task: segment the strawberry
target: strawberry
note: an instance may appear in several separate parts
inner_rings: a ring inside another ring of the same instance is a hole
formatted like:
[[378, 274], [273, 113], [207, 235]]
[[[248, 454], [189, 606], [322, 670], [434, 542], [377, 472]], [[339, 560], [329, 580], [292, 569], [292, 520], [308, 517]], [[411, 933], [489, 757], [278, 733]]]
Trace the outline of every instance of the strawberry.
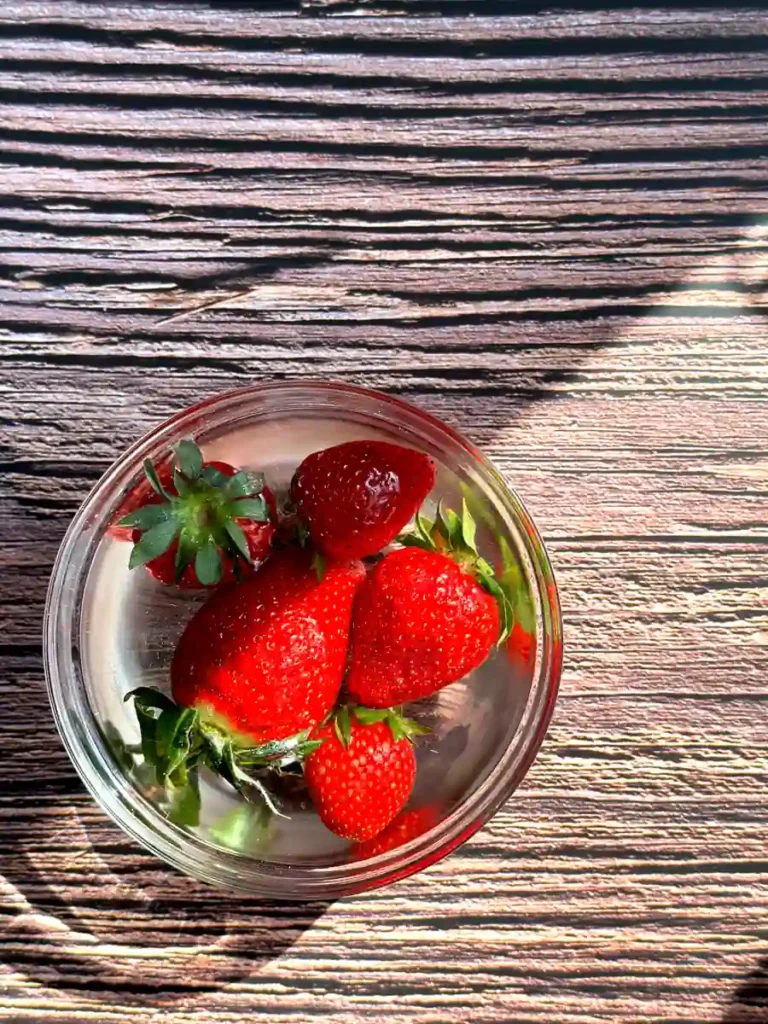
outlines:
[[[268, 521], [257, 521], [239, 516], [234, 518], [235, 525], [240, 527], [244, 536], [249, 556], [247, 561], [238, 547], [236, 558], [234, 550], [230, 549], [228, 556], [222, 560], [222, 572], [218, 583], [228, 583], [252, 574], [269, 556], [272, 550], [272, 544], [277, 532], [278, 513], [275, 496], [268, 486], [264, 486], [261, 493], [267, 508]], [[194, 564], [188, 564], [177, 581], [177, 563], [178, 541], [174, 541], [165, 553], [146, 563], [146, 570], [158, 581], [167, 585], [174, 583], [183, 589], [199, 589], [202, 585], [198, 578]], [[227, 478], [235, 476], [238, 471], [228, 464], [218, 461], [203, 464], [205, 469], [211, 467]], [[131, 538], [136, 545], [141, 537], [141, 531], [135, 529]]]
[[372, 839], [358, 845], [353, 852], [354, 860], [363, 860], [389, 852], [419, 837], [436, 825], [440, 818], [440, 808], [438, 804], [432, 803], [405, 809], [380, 833]]
[[351, 710], [344, 705], [334, 717], [311, 735], [322, 744], [308, 756], [305, 765], [305, 776], [309, 791], [322, 821], [330, 830], [343, 837], [358, 842], [370, 840], [388, 826], [408, 800], [415, 779], [416, 763], [410, 736], [427, 731], [391, 709], [377, 710], [356, 707]]
[[528, 675], [534, 665], [536, 654], [536, 616], [528, 581], [517, 558], [505, 538], [498, 534], [496, 538], [500, 553], [499, 582], [509, 603], [513, 609], [514, 625], [510, 631], [506, 646], [506, 652], [510, 662], [518, 674]]
[[150, 574], [164, 584], [176, 583], [183, 588], [215, 585], [246, 575], [269, 555], [276, 517], [275, 497], [264, 485], [263, 475], [244, 472], [222, 462], [204, 462], [199, 448], [192, 441], [182, 441], [176, 449], [174, 460], [156, 469], [148, 459], [145, 465], [146, 482], [138, 485], [125, 501], [110, 532], [117, 537], [129, 536], [135, 542], [129, 563], [131, 569], [144, 564]]
[[133, 693], [146, 746], [145, 757], [158, 768], [158, 781], [183, 781], [187, 772], [201, 760], [246, 793], [253, 780], [245, 771], [248, 766], [263, 767], [269, 763], [287, 764], [296, 751], [306, 753], [317, 741], [308, 739], [309, 731], [328, 714], [336, 699], [345, 669], [353, 600], [365, 573], [362, 563], [328, 563], [322, 581], [318, 581], [309, 553], [292, 547], [275, 553], [258, 573], [237, 584], [219, 588], [193, 616], [179, 640], [170, 668], [173, 700], [148, 688]]
[[322, 581], [318, 581], [307, 553], [291, 548], [276, 553], [254, 577], [216, 593], [192, 617], [179, 641], [171, 665], [172, 694], [179, 705], [199, 709], [202, 715], [257, 742], [281, 738], [318, 723], [335, 703], [345, 669], [353, 599], [365, 573], [361, 563], [328, 563]]
[[416, 516], [416, 535], [400, 538], [410, 546], [390, 552], [372, 569], [358, 596], [353, 631], [347, 688], [356, 701], [371, 707], [385, 707], [427, 697], [471, 672], [485, 660], [494, 645], [505, 640], [511, 625], [511, 607], [489, 564], [478, 554], [475, 539], [475, 523], [464, 504], [462, 519], [453, 512], [440, 510], [434, 524]]
[[309, 455], [298, 467], [292, 483], [292, 498], [315, 546], [322, 556], [343, 560], [371, 556], [389, 544], [414, 515], [434, 485], [435, 471], [433, 461], [421, 452], [382, 441], [362, 440], [344, 443]]
[[513, 664], [521, 668], [532, 666], [535, 660], [536, 642], [534, 633], [526, 631], [517, 621], [510, 634], [506, 647], [508, 655]]
[[[132, 541], [137, 528], [131, 525], [121, 525], [122, 521], [142, 507], [149, 504], [161, 504], [165, 499], [154, 488], [145, 472], [144, 476], [132, 487], [124, 498], [108, 527], [108, 532], [114, 539]], [[161, 464], [154, 465], [155, 474], [164, 491], [169, 492], [173, 489], [172, 476], [172, 463], [170, 458]]]

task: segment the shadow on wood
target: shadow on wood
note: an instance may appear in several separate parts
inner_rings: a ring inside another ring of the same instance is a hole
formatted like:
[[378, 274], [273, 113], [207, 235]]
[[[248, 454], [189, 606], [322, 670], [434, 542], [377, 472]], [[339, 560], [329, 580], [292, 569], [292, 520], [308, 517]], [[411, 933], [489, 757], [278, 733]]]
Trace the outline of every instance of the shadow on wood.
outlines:
[[41, 985], [108, 1002], [110, 993], [155, 1007], [173, 1004], [245, 978], [286, 951], [327, 908], [327, 904], [269, 903], [226, 895], [187, 878], [140, 849], [101, 816], [81, 787], [61, 752], [59, 777], [41, 792], [30, 793], [26, 812], [15, 786], [16, 820], [5, 825], [0, 869], [5, 884], [0, 916], [5, 918], [0, 956], [3, 963]]
[[748, 975], [733, 995], [732, 1004], [723, 1019], [723, 1024], [768, 1024], [768, 957], [764, 957], [760, 962], [757, 968]]
[[[153, 1008], [176, 1005], [261, 972], [280, 985], [280, 971], [267, 969], [325, 910], [321, 905], [272, 905], [229, 899], [178, 875], [135, 847], [102, 817], [80, 786], [50, 722], [42, 682], [38, 623], [53, 555], [68, 515], [86, 490], [82, 479], [114, 455], [112, 433], [122, 421], [126, 442], [136, 430], [136, 413], [176, 411], [189, 401], [254, 378], [317, 376], [317, 370], [398, 393], [455, 422], [483, 446], [495, 444], [509, 452], [524, 451], [525, 433], [545, 400], [563, 405], [564, 392], [582, 385], [591, 355], [612, 345], [620, 368], [605, 368], [601, 392], [632, 395], [638, 400], [600, 425], [603, 444], [617, 437], [615, 464], [630, 457], [644, 469], [678, 436], [689, 446], [701, 443], [683, 415], [657, 424], [639, 417], [654, 387], [664, 394], [677, 364], [649, 368], [620, 356], [634, 345], [655, 345], [659, 331], [668, 330], [684, 345], [688, 334], [674, 325], [694, 318], [699, 325], [692, 341], [700, 348], [710, 342], [722, 376], [731, 364], [741, 374], [738, 354], [729, 365], [719, 348], [722, 332], [705, 328], [731, 325], [707, 299], [707, 275], [679, 295], [671, 278], [668, 306], [637, 293], [631, 306], [610, 308], [585, 344], [527, 344], [521, 329], [509, 342], [487, 335], [487, 359], [449, 337], [443, 352], [423, 340], [415, 354], [404, 344], [427, 325], [452, 330], [451, 298], [437, 297], [447, 308], [401, 330], [401, 349], [352, 344], [310, 361], [302, 327], [288, 326], [303, 358], [290, 360], [277, 343], [271, 356], [259, 343], [266, 329], [253, 308], [222, 309], [222, 286], [248, 289], [248, 281], [200, 279], [189, 291], [216, 304], [217, 322], [202, 320], [197, 336], [159, 335], [146, 356], [112, 346], [105, 355], [98, 345], [51, 355], [46, 377], [88, 397], [84, 405], [51, 413], [65, 422], [60, 436], [33, 417], [37, 433], [32, 460], [14, 447], [8, 464], [20, 471], [18, 512], [7, 557], [3, 610], [9, 612], [0, 678], [11, 697], [0, 726], [0, 792], [6, 800], [0, 870], [7, 883], [1, 904], [10, 917], [0, 947], [1, 961], [34, 982], [109, 1006], [111, 1001], [142, 1001]], [[658, 533], [658, 519], [652, 523], [630, 485], [591, 521], [593, 528], [616, 538]], [[764, 969], [739, 988], [724, 1024], [766, 1022]], [[588, 424], [586, 413], [610, 411], [609, 405], [585, 404], [549, 423], [539, 437], [561, 439]], [[692, 507], [688, 497], [680, 507], [696, 536], [714, 521], [713, 501]], [[712, 375], [708, 361], [690, 370], [692, 394]], [[737, 413], [729, 409], [731, 421], [718, 423], [720, 447], [727, 444]], [[536, 314], [544, 332], [558, 319], [543, 306]], [[233, 352], [222, 356], [213, 340], [216, 327]], [[661, 462], [670, 478], [688, 456], [685, 447], [677, 462]], [[756, 328], [740, 340], [759, 354]], [[657, 397], [651, 412], [658, 418], [671, 408]], [[589, 499], [589, 480], [578, 482], [579, 500]], [[324, 322], [313, 337], [317, 346], [326, 346]], [[63, 460], [73, 449], [82, 453], [74, 464]], [[175, 371], [157, 373], [161, 358]], [[665, 519], [686, 540], [668, 510]], [[631, 389], [623, 377], [642, 377]], [[659, 489], [666, 501], [683, 498]], [[638, 606], [628, 601], [625, 622]], [[646, 327], [659, 323], [648, 342]], [[125, 404], [109, 405], [114, 394]], [[242, 336], [229, 341], [238, 325]], [[617, 619], [615, 605], [605, 615]]]
[[[69, 998], [96, 1001], [100, 1007], [129, 1002], [158, 1008], [174, 1006], [252, 975], [283, 954], [327, 908], [328, 904], [273, 903], [231, 896], [185, 877], [138, 847], [105, 818], [83, 788], [59, 741], [48, 712], [40, 651], [31, 644], [12, 643], [0, 654], [0, 679], [11, 696], [0, 724], [0, 795], [0, 818], [3, 842], [0, 848], [0, 963], [43, 987], [67, 992]], [[42, 574], [26, 597], [41, 611], [45, 595], [46, 580]], [[9, 605], [11, 594], [0, 594], [0, 604]]]

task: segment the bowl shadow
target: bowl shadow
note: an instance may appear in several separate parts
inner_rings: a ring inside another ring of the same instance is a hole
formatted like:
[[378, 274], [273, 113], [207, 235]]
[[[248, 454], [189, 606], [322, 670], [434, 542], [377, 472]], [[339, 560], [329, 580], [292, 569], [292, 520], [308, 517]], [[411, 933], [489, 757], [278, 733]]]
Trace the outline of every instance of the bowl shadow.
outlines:
[[[135, 844], [104, 815], [82, 785], [61, 744], [49, 714], [40, 646], [27, 643], [11, 629], [10, 642], [0, 650], [0, 679], [7, 698], [0, 724], [0, 829], [0, 963], [40, 985], [104, 1005], [114, 1000], [153, 1008], [170, 1007], [248, 977], [282, 955], [330, 907], [330, 903], [274, 902], [226, 894], [181, 874]], [[42, 619], [47, 572], [26, 588], [27, 619]], [[8, 607], [13, 598], [12, 575], [6, 574], [0, 593], [0, 606]]]
[[[112, 998], [142, 1003], [155, 1009], [177, 1005], [250, 976], [286, 952], [325, 911], [330, 904], [276, 903], [230, 897], [181, 875], [135, 845], [103, 816], [84, 790], [66, 756], [48, 715], [40, 646], [11, 628], [0, 651], [0, 680], [21, 709], [6, 711], [0, 722], [0, 739], [4, 756], [0, 763], [0, 812], [4, 841], [0, 849], [0, 914], [3, 936], [0, 959], [11, 969], [44, 986], [105, 1002]], [[556, 384], [567, 382], [590, 356], [585, 348], [576, 359], [569, 349], [567, 368], [529, 371], [527, 390], [512, 385], [509, 375], [489, 369], [482, 374], [482, 388], [467, 385], [466, 377], [479, 374], [476, 367], [459, 367], [446, 393], [432, 390], [428, 374], [417, 380], [416, 389], [427, 407], [473, 436], [473, 411], [463, 399], [467, 394], [499, 397], [509, 418], [523, 416], [529, 404], [558, 399]], [[0, 576], [0, 607], [9, 607], [20, 599], [14, 589], [22, 578], [29, 616], [41, 620], [50, 566], [65, 525], [51, 529], [36, 522], [45, 534], [46, 552], [37, 547], [35, 572], [39, 574], [32, 583], [23, 564], [8, 561], [9, 572]], [[722, 1024], [768, 1024], [768, 957], [735, 990]], [[37, 510], [33, 504], [23, 508], [19, 531], [35, 533]], [[32, 741], [26, 739], [25, 722], [45, 709]], [[413, 386], [400, 388], [395, 378], [386, 390], [412, 399]], [[648, 316], [654, 308], [651, 300], [632, 311], [636, 320]], [[431, 369], [444, 385], [449, 374]], [[611, 344], [612, 327], [607, 327], [605, 345]], [[366, 383], [358, 373], [354, 382]]]
[[23, 797], [16, 789], [13, 820], [6, 825], [0, 854], [2, 942], [0, 957], [8, 967], [49, 988], [98, 997], [109, 993], [157, 1008], [212, 991], [250, 975], [285, 952], [327, 910], [329, 903], [286, 903], [231, 896], [182, 875], [136, 845], [105, 818], [64, 762], [59, 776], [42, 794], [38, 786]]
[[722, 1019], [722, 1024], [768, 1024], [768, 956], [764, 956], [759, 962], [757, 967], [747, 975], [732, 995], [731, 1003]]

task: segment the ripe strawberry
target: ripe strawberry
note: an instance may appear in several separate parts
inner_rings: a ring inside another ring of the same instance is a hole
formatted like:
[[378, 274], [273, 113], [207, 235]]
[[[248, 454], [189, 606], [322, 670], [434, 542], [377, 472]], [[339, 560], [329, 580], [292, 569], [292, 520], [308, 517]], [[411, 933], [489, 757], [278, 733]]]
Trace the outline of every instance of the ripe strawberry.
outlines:
[[230, 732], [242, 733], [255, 743], [281, 738], [316, 724], [328, 713], [336, 699], [345, 670], [353, 600], [365, 573], [361, 563], [329, 563], [320, 582], [312, 569], [309, 554], [292, 547], [276, 553], [256, 575], [238, 585], [215, 592], [190, 620], [176, 648], [171, 667], [172, 693], [180, 706], [197, 708], [204, 717], [220, 723]]
[[[328, 714], [338, 695], [346, 663], [353, 600], [365, 573], [362, 563], [328, 564], [322, 581], [318, 581], [309, 553], [293, 548], [276, 552], [259, 572], [245, 581], [217, 589], [189, 622], [177, 646], [171, 666], [172, 701], [155, 690], [141, 689], [135, 703], [143, 729], [149, 715], [151, 734], [154, 729], [165, 745], [153, 750], [153, 734], [149, 736], [148, 757], [158, 768], [158, 776], [171, 777], [178, 768], [182, 776], [201, 759], [235, 785], [242, 783], [245, 789], [253, 782], [243, 770], [250, 765], [262, 766], [272, 758], [283, 759], [297, 749], [306, 752], [309, 731]], [[177, 737], [176, 753], [169, 758], [167, 736]], [[151, 709], [160, 710], [160, 717], [155, 719]]]
[[182, 441], [175, 452], [175, 459], [157, 469], [148, 461], [144, 464], [147, 481], [137, 486], [122, 505], [117, 522], [110, 529], [114, 536], [131, 538], [134, 544], [129, 567], [145, 565], [150, 574], [164, 584], [176, 583], [183, 588], [215, 585], [248, 575], [270, 552], [276, 514], [274, 496], [264, 485], [263, 475], [244, 472], [222, 462], [204, 462], [197, 446], [192, 441]]
[[330, 830], [343, 837], [358, 842], [369, 840], [383, 830], [405, 805], [413, 787], [416, 765], [410, 737], [424, 729], [390, 709], [379, 711], [358, 707], [351, 710], [343, 706], [332, 721], [324, 724], [311, 735], [322, 743], [305, 761], [305, 776], [310, 793], [322, 821]]
[[[130, 525], [121, 526], [122, 520], [146, 505], [161, 504], [165, 499], [156, 491], [145, 473], [144, 477], [140, 479], [136, 483], [125, 496], [108, 527], [108, 533], [116, 539], [128, 541], [132, 541], [136, 528]], [[172, 474], [172, 460], [170, 457], [160, 464], [154, 464], [154, 468], [157, 479], [164, 490], [169, 492], [173, 489]]]
[[511, 624], [509, 604], [489, 564], [478, 555], [475, 543], [475, 525], [465, 505], [461, 521], [454, 512], [440, 510], [434, 525], [417, 516], [417, 534], [407, 539], [409, 546], [389, 553], [371, 571], [358, 596], [353, 627], [348, 690], [357, 701], [370, 707], [384, 707], [424, 698], [468, 674], [485, 660], [495, 643], [505, 640]]
[[390, 543], [416, 512], [434, 485], [435, 475], [434, 464], [426, 455], [411, 449], [380, 441], [363, 440], [344, 443], [309, 455], [299, 466], [292, 483], [292, 498], [317, 550], [326, 557], [340, 559], [363, 558], [374, 554]]
[[508, 655], [513, 664], [519, 667], [531, 666], [535, 660], [536, 644], [535, 633], [526, 631], [517, 621], [510, 634], [506, 647]]
[[440, 806], [433, 803], [405, 809], [379, 834], [372, 839], [358, 845], [353, 852], [354, 860], [365, 860], [392, 851], [429, 831], [440, 820]]
[[513, 611], [514, 623], [505, 646], [507, 655], [513, 667], [518, 674], [528, 674], [534, 663], [536, 655], [536, 616], [529, 584], [518, 560], [504, 537], [499, 535], [497, 541], [500, 551], [499, 582]]
[[[218, 583], [227, 583], [249, 576], [268, 558], [272, 550], [272, 543], [277, 531], [278, 514], [275, 496], [268, 486], [264, 486], [261, 495], [267, 507], [267, 521], [258, 521], [238, 516], [233, 521], [242, 530], [249, 556], [246, 561], [239, 547], [236, 554], [230, 548], [229, 555], [221, 561], [222, 571]], [[147, 570], [158, 581], [167, 585], [176, 583], [181, 589], [198, 589], [201, 585], [194, 564], [188, 564], [177, 581], [176, 561], [179, 541], [174, 541], [165, 553], [146, 563]], [[205, 468], [213, 468], [228, 478], [235, 476], [238, 470], [228, 464], [218, 461], [203, 464]], [[135, 529], [131, 537], [135, 545], [141, 539], [141, 531]]]

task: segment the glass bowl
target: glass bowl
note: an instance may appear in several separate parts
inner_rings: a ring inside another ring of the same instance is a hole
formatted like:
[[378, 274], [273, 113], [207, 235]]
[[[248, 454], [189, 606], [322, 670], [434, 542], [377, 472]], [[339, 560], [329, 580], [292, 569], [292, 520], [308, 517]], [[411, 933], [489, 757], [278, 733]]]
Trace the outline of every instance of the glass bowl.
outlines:
[[[45, 668], [55, 721], [74, 765], [97, 802], [130, 836], [175, 867], [203, 881], [233, 890], [275, 899], [329, 899], [366, 890], [409, 875], [445, 856], [484, 824], [518, 787], [542, 742], [556, 699], [562, 656], [561, 623], [555, 580], [539, 535], [523, 505], [484, 456], [456, 432], [414, 406], [379, 393], [334, 383], [284, 383], [254, 386], [223, 394], [179, 413], [135, 444], [107, 471], [77, 513], [60, 548], [49, 589], [44, 628]], [[176, 640], [202, 595], [161, 585], [142, 570], [128, 571], [129, 545], [108, 530], [123, 499], [140, 478], [144, 459], [158, 460], [183, 437], [195, 437], [207, 458], [264, 471], [272, 490], [285, 493], [297, 464], [310, 452], [353, 438], [382, 438], [422, 450], [437, 462], [437, 481], [426, 511], [439, 499], [454, 509], [466, 499], [477, 520], [480, 552], [514, 581], [522, 627], [471, 676], [407, 710], [432, 731], [417, 742], [417, 780], [408, 808], [381, 838], [359, 847], [333, 835], [319, 822], [298, 779], [289, 795], [289, 819], [278, 818], [266, 823], [225, 784], [212, 776], [201, 781], [202, 809], [198, 826], [181, 825], [137, 753], [139, 734], [132, 706], [122, 698], [139, 684], [168, 688], [168, 667]]]

